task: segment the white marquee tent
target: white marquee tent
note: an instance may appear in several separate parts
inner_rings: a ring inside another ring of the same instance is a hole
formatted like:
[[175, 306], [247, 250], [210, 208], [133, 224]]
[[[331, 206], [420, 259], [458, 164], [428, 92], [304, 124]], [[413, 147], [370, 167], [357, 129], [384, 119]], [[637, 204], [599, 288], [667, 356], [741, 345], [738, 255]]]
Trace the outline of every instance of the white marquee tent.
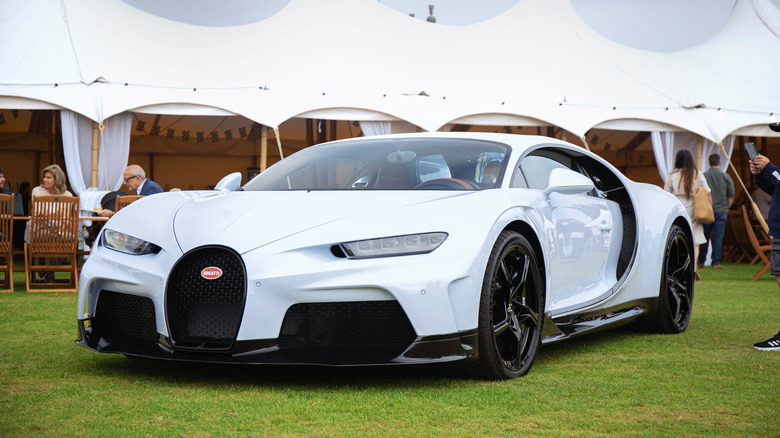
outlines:
[[[579, 18], [567, 0], [521, 0], [514, 8], [488, 21], [465, 27], [434, 25], [411, 18], [372, 0], [293, 0], [274, 16], [253, 24], [228, 27], [204, 27], [167, 20], [134, 8], [119, 0], [39, 0], [31, 2], [0, 0], [0, 108], [68, 110], [84, 117], [63, 116], [63, 133], [76, 133], [79, 119], [98, 122], [119, 142], [129, 130], [128, 114], [239, 115], [271, 128], [294, 117], [367, 121], [403, 121], [431, 131], [456, 123], [483, 125], [556, 126], [581, 137], [592, 128], [692, 133], [712, 143], [713, 148], [731, 134], [771, 136], [767, 124], [780, 114], [780, 87], [776, 87], [780, 64], [780, 12], [767, 0], [738, 0], [727, 23], [713, 38], [690, 49], [665, 54], [622, 46], [596, 33]], [[86, 180], [90, 165], [76, 137], [65, 141], [68, 168], [79, 160]], [[126, 161], [126, 145], [111, 143], [112, 157], [121, 162], [107, 166], [113, 182]], [[673, 148], [658, 134], [655, 148], [661, 174], [667, 166], [662, 156]]]

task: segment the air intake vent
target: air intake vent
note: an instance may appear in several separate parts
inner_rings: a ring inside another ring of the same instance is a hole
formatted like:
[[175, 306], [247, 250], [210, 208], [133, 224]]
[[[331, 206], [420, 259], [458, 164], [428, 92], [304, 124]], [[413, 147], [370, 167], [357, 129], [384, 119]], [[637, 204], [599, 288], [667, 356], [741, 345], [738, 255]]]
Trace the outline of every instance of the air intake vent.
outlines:
[[354, 363], [375, 363], [388, 362], [403, 352], [416, 338], [416, 334], [400, 304], [396, 301], [371, 301], [367, 302], [307, 303], [293, 305], [286, 313], [282, 326], [278, 345], [285, 355], [294, 360], [328, 363], [334, 361], [350, 361]]
[[243, 313], [246, 295], [246, 274], [243, 262], [239, 255], [225, 247], [204, 247], [192, 251], [183, 256], [172, 270], [166, 292], [166, 315], [171, 338], [176, 348], [219, 350], [229, 350], [236, 338]]
[[156, 341], [159, 336], [156, 329], [155, 312], [153, 303], [150, 298], [102, 290], [100, 292], [92, 325], [95, 334], [112, 342]]

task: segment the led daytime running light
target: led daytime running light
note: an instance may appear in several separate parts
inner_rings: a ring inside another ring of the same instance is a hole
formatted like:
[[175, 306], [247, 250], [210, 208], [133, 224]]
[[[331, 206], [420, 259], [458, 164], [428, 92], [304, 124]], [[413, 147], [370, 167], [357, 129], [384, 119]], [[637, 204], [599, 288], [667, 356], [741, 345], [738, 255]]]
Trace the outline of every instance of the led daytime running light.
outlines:
[[141, 255], [159, 252], [160, 248], [157, 246], [151, 243], [117, 231], [109, 229], [104, 229], [102, 243], [108, 248], [124, 253], [134, 255]]
[[433, 233], [427, 233], [397, 236], [346, 242], [340, 244], [340, 246], [348, 258], [368, 258], [430, 253], [441, 245], [449, 235], [444, 232], [435, 232]]

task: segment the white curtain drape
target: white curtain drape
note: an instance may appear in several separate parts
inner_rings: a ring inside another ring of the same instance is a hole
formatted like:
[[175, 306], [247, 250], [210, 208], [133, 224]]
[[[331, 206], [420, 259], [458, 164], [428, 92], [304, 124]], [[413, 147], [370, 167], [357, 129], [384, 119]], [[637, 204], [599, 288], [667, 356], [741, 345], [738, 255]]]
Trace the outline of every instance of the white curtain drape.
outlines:
[[[365, 136], [384, 135], [398, 133], [411, 133], [418, 132], [418, 127], [411, 123], [404, 121], [360, 121], [360, 126]], [[446, 124], [437, 130], [439, 132], [450, 132], [450, 125]]]
[[417, 126], [405, 121], [360, 121], [360, 126], [365, 136], [385, 135], [399, 133], [410, 133], [417, 132], [418, 130]]
[[[674, 163], [675, 157], [678, 151], [685, 149], [689, 150], [694, 158], [697, 156], [697, 141], [698, 137], [694, 134], [686, 132], [663, 132], [655, 131], [651, 133], [651, 139], [655, 157], [659, 173], [663, 181], [666, 181], [668, 175], [674, 168]], [[718, 153], [721, 157], [721, 163], [727, 163], [730, 159], [733, 150], [734, 140], [734, 136], [727, 136], [723, 141], [725, 153], [721, 150], [719, 145], [705, 139], [701, 139], [702, 148], [701, 153], [701, 158], [697, 165], [698, 169], [705, 172], [709, 167], [708, 156], [714, 153]], [[722, 167], [725, 172], [725, 166]]]
[[[123, 113], [105, 120], [104, 128], [99, 137], [98, 160], [98, 180], [96, 189], [110, 191], [119, 189], [122, 184], [122, 174], [128, 163], [132, 117], [132, 113]], [[88, 189], [91, 184], [92, 162], [92, 121], [69, 110], [61, 110], [63, 148], [68, 175], [69, 184], [76, 195]]]
[[[63, 148], [68, 180], [70, 186], [77, 196], [85, 190], [89, 183], [91, 167], [91, 153], [92, 121], [68, 110], [60, 110], [61, 116]], [[81, 170], [86, 168], [86, 173]]]
[[391, 131], [391, 121], [360, 121], [360, 126], [362, 131], [365, 136], [372, 136], [389, 134]]
[[708, 140], [702, 140], [702, 163], [700, 168], [703, 172], [710, 168], [708, 159], [711, 154], [718, 153], [721, 158], [721, 170], [726, 171], [727, 169], [727, 164], [730, 160], [733, 150], [735, 140], [735, 136], [729, 135], [722, 142], [726, 153], [720, 149], [720, 145]]

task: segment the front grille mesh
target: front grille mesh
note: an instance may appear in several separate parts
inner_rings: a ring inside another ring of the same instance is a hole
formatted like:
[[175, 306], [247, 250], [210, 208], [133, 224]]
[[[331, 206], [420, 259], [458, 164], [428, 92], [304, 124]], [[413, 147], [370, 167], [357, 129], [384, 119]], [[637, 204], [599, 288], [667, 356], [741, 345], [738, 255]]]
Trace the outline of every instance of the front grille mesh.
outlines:
[[150, 298], [102, 290], [98, 298], [95, 314], [92, 320], [92, 328], [96, 334], [112, 342], [131, 341], [156, 341], [159, 337], [156, 328], [154, 304]]
[[[246, 274], [242, 259], [235, 253], [223, 247], [205, 247], [186, 254], [177, 264], [171, 273], [166, 292], [166, 304], [167, 318], [172, 341], [176, 347], [225, 350], [231, 347], [237, 335], [243, 312], [246, 295]], [[210, 280], [201, 277], [202, 270], [208, 267], [219, 267], [223, 272], [222, 277]]]
[[293, 305], [288, 309], [283, 322], [278, 343], [280, 349], [288, 352], [288, 356], [311, 360], [323, 360], [322, 355], [341, 354], [343, 359], [353, 355], [356, 363], [364, 361], [388, 361], [400, 354], [416, 339], [416, 334], [400, 304], [396, 301], [370, 301], [366, 302], [304, 303]]

